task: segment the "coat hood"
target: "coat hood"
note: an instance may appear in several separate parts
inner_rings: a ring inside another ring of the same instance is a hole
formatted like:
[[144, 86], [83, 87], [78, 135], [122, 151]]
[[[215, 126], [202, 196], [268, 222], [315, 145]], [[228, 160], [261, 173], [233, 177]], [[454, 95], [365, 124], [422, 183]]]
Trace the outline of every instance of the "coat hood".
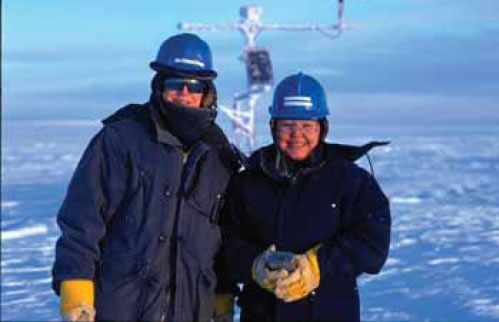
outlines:
[[139, 116], [143, 113], [145, 112], [146, 108], [141, 104], [129, 104], [125, 106], [124, 106], [102, 120], [101, 121], [103, 125], [108, 125], [115, 122], [122, 121], [128, 119], [135, 118]]

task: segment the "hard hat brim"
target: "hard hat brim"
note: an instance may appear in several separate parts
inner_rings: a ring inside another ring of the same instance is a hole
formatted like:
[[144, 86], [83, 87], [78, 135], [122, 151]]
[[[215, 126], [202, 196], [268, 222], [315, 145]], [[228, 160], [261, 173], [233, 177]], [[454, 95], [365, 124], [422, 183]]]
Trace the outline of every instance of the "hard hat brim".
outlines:
[[183, 77], [193, 78], [201, 80], [214, 80], [217, 76], [217, 72], [213, 70], [190, 70], [174, 68], [167, 66], [161, 64], [155, 61], [150, 63], [150, 68], [154, 70], [159, 73], [166, 73], [176, 75]]
[[284, 116], [271, 117], [271, 119], [280, 120], [297, 120], [308, 121], [306, 120], [315, 121], [320, 121], [328, 118], [325, 116], [313, 116], [307, 117], [292, 115], [282, 115]]

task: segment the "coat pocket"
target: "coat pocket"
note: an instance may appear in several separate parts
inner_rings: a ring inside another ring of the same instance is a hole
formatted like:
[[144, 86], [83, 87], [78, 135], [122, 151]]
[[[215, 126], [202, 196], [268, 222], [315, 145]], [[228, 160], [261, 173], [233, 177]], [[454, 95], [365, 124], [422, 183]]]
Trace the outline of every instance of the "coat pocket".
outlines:
[[103, 256], [99, 266], [96, 287], [96, 308], [98, 320], [121, 320], [125, 321], [132, 320], [137, 320], [138, 316], [142, 309], [144, 281], [149, 269], [148, 263], [141, 261], [136, 261], [135, 256], [127, 255], [112, 255], [110, 256]]
[[208, 264], [213, 262], [215, 256], [221, 245], [221, 230], [219, 225], [212, 223], [210, 219], [211, 213], [199, 210], [193, 207], [191, 203], [187, 203], [184, 207], [183, 215], [186, 220], [183, 245], [185, 251], [190, 253], [191, 255], [199, 265], [199, 267], [208, 267]]
[[146, 199], [146, 189], [149, 181], [147, 172], [143, 170], [137, 170], [132, 177], [127, 191], [113, 215], [111, 220], [106, 222], [107, 233], [102, 243], [102, 248], [112, 248], [116, 250], [122, 248], [124, 252], [128, 252], [128, 249], [134, 249], [136, 234], [143, 225], [143, 221], [146, 219], [144, 215], [144, 206]]
[[220, 193], [216, 195], [214, 204], [210, 212], [210, 222], [213, 224], [219, 224], [220, 212], [223, 206], [225, 198], [224, 199], [224, 194]]
[[126, 207], [123, 208], [123, 212], [125, 217], [125, 230], [127, 234], [131, 235], [135, 233], [137, 229], [143, 225], [143, 220], [145, 219], [143, 215], [145, 207], [146, 195], [146, 189], [148, 189], [149, 175], [147, 171], [140, 169], [139, 168], [136, 181], [133, 185], [127, 196], [128, 200], [125, 200]]
[[224, 193], [216, 193], [218, 194], [208, 196], [208, 195], [201, 197], [191, 198], [187, 199], [189, 206], [196, 210], [199, 214], [204, 216], [208, 219], [211, 224], [219, 225], [219, 214], [224, 202]]

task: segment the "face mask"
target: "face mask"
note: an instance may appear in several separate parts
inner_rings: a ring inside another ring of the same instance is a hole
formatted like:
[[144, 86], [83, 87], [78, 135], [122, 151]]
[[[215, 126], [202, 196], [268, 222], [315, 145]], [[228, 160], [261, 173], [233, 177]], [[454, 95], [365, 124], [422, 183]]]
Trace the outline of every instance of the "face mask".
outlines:
[[188, 149], [194, 145], [213, 124], [214, 120], [214, 111], [206, 108], [190, 108], [167, 102], [163, 102], [162, 106], [158, 107], [163, 120], [167, 129], [181, 141], [184, 146]]

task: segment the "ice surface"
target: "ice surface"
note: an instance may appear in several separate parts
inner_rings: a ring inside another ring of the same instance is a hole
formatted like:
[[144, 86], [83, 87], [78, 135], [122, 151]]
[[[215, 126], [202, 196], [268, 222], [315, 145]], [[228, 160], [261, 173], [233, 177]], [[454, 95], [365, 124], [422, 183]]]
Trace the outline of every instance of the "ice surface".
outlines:
[[[376, 276], [364, 275], [359, 279], [363, 321], [499, 321], [499, 184], [499, 129], [482, 128], [380, 127], [358, 126], [332, 126], [328, 139], [351, 144], [361, 144], [373, 139], [393, 141], [389, 146], [376, 149], [371, 154], [376, 176], [391, 202], [393, 222], [390, 256], [382, 272]], [[54, 247], [59, 231], [54, 220], [73, 170], [86, 144], [99, 128], [98, 122], [74, 121], [45, 121], [41, 122], [15, 122], [6, 124], [2, 138], [2, 261], [1, 320], [17, 321], [34, 320], [58, 320], [58, 300], [51, 290], [50, 269], [54, 256]], [[257, 145], [270, 143], [265, 119], [258, 125]], [[368, 169], [368, 162], [363, 158], [358, 163]]]

